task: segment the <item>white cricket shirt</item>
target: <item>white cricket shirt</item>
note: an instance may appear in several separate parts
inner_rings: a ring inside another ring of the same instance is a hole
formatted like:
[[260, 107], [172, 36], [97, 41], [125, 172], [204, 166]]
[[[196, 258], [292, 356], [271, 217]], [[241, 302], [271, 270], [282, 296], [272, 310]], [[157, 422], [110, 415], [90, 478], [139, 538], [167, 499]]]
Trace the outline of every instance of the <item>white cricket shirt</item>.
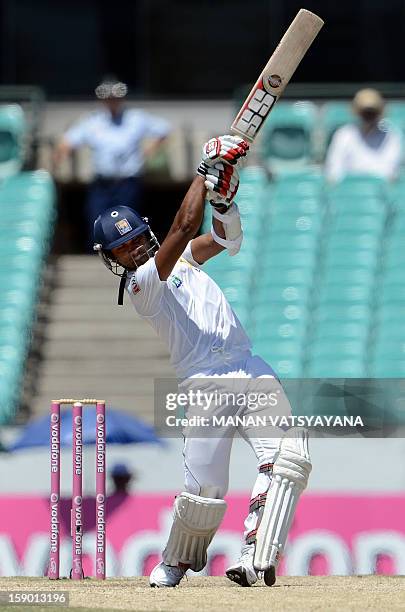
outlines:
[[154, 258], [150, 259], [136, 270], [129, 278], [126, 287], [135, 308], [139, 315], [148, 321], [168, 347], [171, 363], [180, 379], [199, 373], [210, 372], [217, 366], [232, 362], [239, 356], [250, 352], [251, 343], [236, 315], [218, 286], [200, 267], [192, 258], [190, 242], [167, 280], [160, 281]]
[[394, 129], [387, 129], [382, 125], [369, 134], [363, 134], [357, 125], [347, 125], [337, 130], [330, 145], [325, 164], [325, 173], [328, 179], [336, 181], [341, 180], [346, 174], [371, 174], [392, 180], [398, 175], [402, 158], [402, 147], [401, 136]]
[[83, 145], [89, 146], [93, 154], [94, 172], [105, 178], [121, 178], [137, 176], [142, 172], [144, 164], [144, 158], [142, 150], [142, 141], [146, 138], [162, 138], [167, 136], [170, 130], [169, 123], [165, 120], [158, 118], [136, 109], [124, 109], [121, 121], [115, 122], [108, 111], [101, 111], [95, 112], [74, 125], [66, 132], [64, 137], [71, 147], [76, 148]]

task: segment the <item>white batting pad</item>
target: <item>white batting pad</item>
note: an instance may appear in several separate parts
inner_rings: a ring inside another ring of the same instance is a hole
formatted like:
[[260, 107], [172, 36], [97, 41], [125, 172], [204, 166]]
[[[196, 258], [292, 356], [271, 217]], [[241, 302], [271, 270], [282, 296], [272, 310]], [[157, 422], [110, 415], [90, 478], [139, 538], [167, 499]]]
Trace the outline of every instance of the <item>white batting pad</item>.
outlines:
[[257, 533], [254, 566], [256, 570], [264, 571], [271, 566], [276, 567], [283, 552], [298, 500], [302, 492], [306, 487], [312, 467], [310, 459], [308, 444], [308, 433], [302, 429], [295, 428], [288, 431], [287, 436], [282, 439], [280, 451], [273, 468], [273, 476], [267, 496], [263, 514]]
[[207, 560], [207, 549], [223, 518], [227, 506], [225, 500], [198, 496], [183, 491], [175, 500], [173, 523], [167, 544], [163, 554], [163, 560], [166, 565], [176, 566], [180, 564], [189, 565], [191, 570], [198, 571], [203, 570]]

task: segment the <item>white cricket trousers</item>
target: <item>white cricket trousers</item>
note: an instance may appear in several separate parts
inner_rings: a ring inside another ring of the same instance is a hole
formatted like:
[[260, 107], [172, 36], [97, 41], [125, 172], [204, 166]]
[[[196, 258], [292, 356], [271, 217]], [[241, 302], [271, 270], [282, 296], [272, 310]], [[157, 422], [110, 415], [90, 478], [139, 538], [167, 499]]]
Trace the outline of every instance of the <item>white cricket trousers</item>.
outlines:
[[[271, 427], [271, 437], [263, 436], [256, 437], [255, 427], [230, 425], [220, 428], [219, 437], [213, 437], [212, 433], [203, 437], [195, 437], [184, 431], [185, 440], [183, 453], [186, 491], [198, 495], [217, 498], [223, 498], [228, 490], [230, 454], [236, 429], [253, 450], [256, 456], [258, 473], [252, 491], [248, 514], [245, 520], [244, 536], [247, 543], [254, 542], [258, 524], [271, 480], [273, 464], [279, 449], [280, 440], [284, 433], [282, 429]], [[291, 415], [290, 405], [272, 368], [261, 358], [248, 353], [237, 360], [230, 360], [214, 370], [192, 376], [188, 381], [199, 384], [201, 378], [201, 387], [205, 392], [220, 388], [225, 381], [228, 391], [233, 384], [239, 393], [242, 388], [248, 395], [257, 390], [255, 379], [271, 379], [272, 389], [276, 384], [283, 395], [282, 415]], [[221, 414], [242, 414], [243, 408], [229, 406], [213, 409]], [[260, 380], [260, 390], [271, 382]], [[194, 412], [189, 407], [186, 412], [188, 419]], [[280, 414], [280, 410], [275, 406], [273, 414]], [[265, 433], [261, 428], [260, 433]]]

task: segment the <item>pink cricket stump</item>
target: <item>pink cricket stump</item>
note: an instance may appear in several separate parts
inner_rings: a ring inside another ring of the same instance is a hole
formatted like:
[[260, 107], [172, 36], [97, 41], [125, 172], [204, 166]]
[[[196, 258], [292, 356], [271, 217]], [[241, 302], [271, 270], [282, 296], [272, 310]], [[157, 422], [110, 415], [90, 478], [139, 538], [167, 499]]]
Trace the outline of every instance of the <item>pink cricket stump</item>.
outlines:
[[105, 517], [106, 483], [106, 434], [105, 411], [105, 402], [99, 401], [96, 406], [96, 546], [95, 569], [97, 579], [105, 579], [106, 573], [106, 522]]
[[83, 579], [82, 558], [82, 539], [83, 535], [82, 506], [82, 478], [83, 474], [82, 463], [82, 442], [83, 444], [82, 433], [83, 429], [82, 422], [82, 404], [79, 402], [74, 402], [72, 411], [73, 433], [72, 445], [73, 471], [72, 498], [71, 533], [72, 537], [72, 564], [71, 577], [74, 581]]
[[51, 483], [50, 506], [51, 525], [50, 526], [50, 557], [48, 571], [48, 577], [51, 579], [59, 579], [60, 549], [60, 465], [60, 402], [52, 402], [50, 416], [50, 443], [51, 465]]

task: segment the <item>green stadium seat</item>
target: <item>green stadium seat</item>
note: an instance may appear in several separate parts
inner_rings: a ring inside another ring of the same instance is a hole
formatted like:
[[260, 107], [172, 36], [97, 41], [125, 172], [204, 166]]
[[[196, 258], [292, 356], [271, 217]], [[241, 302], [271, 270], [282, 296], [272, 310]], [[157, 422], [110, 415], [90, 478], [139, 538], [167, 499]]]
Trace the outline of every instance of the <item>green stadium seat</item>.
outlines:
[[377, 307], [375, 313], [375, 324], [379, 329], [379, 327], [383, 328], [387, 327], [396, 329], [396, 334], [398, 334], [402, 328], [403, 322], [405, 319], [405, 304], [401, 303], [392, 304], [388, 303], [381, 307]]
[[256, 304], [254, 312], [251, 313], [251, 337], [254, 342], [265, 342], [267, 343], [283, 341], [291, 341], [300, 346], [304, 346], [304, 342], [306, 337], [308, 316], [307, 309], [294, 305], [289, 305], [285, 306], [273, 303], [269, 308], [259, 308]]
[[270, 346], [264, 345], [259, 345], [253, 344], [253, 350], [254, 354], [258, 354], [269, 363], [276, 373], [277, 376], [281, 378], [300, 378], [303, 374], [303, 369], [302, 360], [295, 357], [280, 359], [274, 356]]
[[372, 215], [339, 215], [333, 222], [333, 231], [341, 234], [346, 233], [353, 233], [362, 234], [369, 233], [377, 235], [381, 234], [384, 228], [383, 219]]
[[382, 359], [389, 359], [393, 360], [397, 359], [405, 361], [405, 337], [399, 332], [398, 336], [385, 337], [381, 337], [379, 341], [375, 343], [374, 350], [374, 358], [381, 360]]
[[405, 308], [403, 304], [401, 308], [397, 309], [393, 308], [379, 308], [373, 321], [374, 325], [374, 338], [375, 346], [380, 346], [387, 345], [391, 342], [400, 343], [405, 341], [405, 329], [403, 329], [404, 312]]
[[309, 102], [299, 102], [291, 103], [281, 102], [276, 105], [262, 130], [260, 141], [260, 156], [277, 171], [302, 167], [310, 162], [313, 156], [312, 136], [317, 118], [317, 113], [315, 105]]
[[371, 376], [378, 378], [405, 378], [405, 360], [396, 360], [392, 361], [387, 359], [382, 360], [384, 361], [375, 361], [370, 364], [370, 372]]
[[253, 303], [252, 316], [258, 322], [270, 321], [279, 322], [280, 324], [287, 323], [294, 323], [305, 320], [306, 321], [308, 315], [306, 306], [299, 304], [287, 304], [281, 302], [270, 304], [261, 304]]
[[332, 340], [330, 339], [327, 340], [321, 339], [317, 342], [310, 343], [309, 352], [310, 359], [329, 358], [336, 358], [359, 357], [363, 355], [365, 348], [365, 342], [361, 339], [355, 339], [337, 338]]
[[366, 377], [367, 373], [364, 361], [360, 359], [349, 359], [351, 358], [339, 359], [333, 358], [326, 359], [323, 357], [318, 360], [313, 361], [306, 367], [306, 376], [314, 378], [361, 378]]
[[[402, 253], [404, 252], [403, 248], [403, 224], [401, 220], [401, 223], [393, 224], [387, 233], [386, 238], [386, 248], [385, 250], [386, 254], [390, 254], [391, 250], [395, 255], [396, 253], [400, 259]], [[390, 267], [395, 262], [393, 261]]]
[[377, 302], [385, 307], [385, 305], [399, 303], [405, 304], [405, 286], [401, 285], [381, 285], [377, 294]]
[[266, 208], [268, 208], [268, 203], [264, 196], [264, 189], [262, 194], [259, 188], [249, 197], [242, 197], [242, 194], [238, 193], [236, 200], [238, 205], [240, 214], [245, 228], [248, 224], [254, 227], [261, 227], [261, 224], [266, 212]]
[[254, 347], [263, 347], [267, 354], [273, 354], [273, 359], [296, 358], [300, 358], [302, 351], [302, 344], [300, 340], [295, 340], [287, 338], [273, 338], [260, 336], [259, 338], [254, 338]]
[[402, 282], [390, 282], [386, 280], [383, 273], [382, 275], [382, 281], [377, 284], [376, 299], [377, 305], [380, 309], [381, 312], [389, 313], [389, 316], [394, 316], [394, 313], [399, 313], [400, 311], [402, 318], [405, 314], [405, 288]]
[[272, 216], [281, 215], [286, 215], [290, 216], [294, 214], [298, 217], [316, 215], [323, 216], [324, 210], [323, 204], [320, 197], [309, 196], [305, 197], [301, 197], [298, 195], [292, 195], [281, 193], [276, 193], [272, 195], [270, 206]]
[[339, 321], [334, 320], [332, 321], [328, 320], [323, 322], [319, 322], [313, 331], [312, 337], [314, 342], [318, 342], [324, 339], [332, 339], [337, 340], [341, 339], [348, 340], [350, 339], [357, 340], [364, 342], [368, 339], [369, 332], [368, 321], [356, 322], [348, 322], [343, 320]]
[[353, 174], [345, 176], [339, 183], [329, 186], [328, 197], [333, 199], [346, 197], [379, 198], [383, 199], [387, 197], [388, 189], [388, 184], [386, 180], [378, 176], [375, 176], [371, 174]]
[[379, 325], [374, 328], [373, 341], [373, 345], [372, 349], [374, 354], [378, 354], [389, 353], [392, 349], [392, 358], [398, 358], [402, 352], [402, 348], [405, 343], [405, 334], [402, 330], [401, 324], [397, 321], [389, 322]]
[[265, 245], [264, 253], [262, 253], [264, 268], [268, 265], [272, 266], [276, 266], [282, 269], [300, 268], [313, 269], [316, 263], [316, 254], [314, 250], [296, 250], [292, 251], [287, 249], [283, 251], [277, 249], [273, 251], [269, 246]]
[[0, 274], [10, 274], [10, 270], [17, 271], [22, 270], [27, 273], [34, 272], [37, 268], [38, 262], [36, 259], [25, 253], [9, 254], [6, 259], [3, 257], [7, 251], [7, 247], [2, 249], [0, 246]]
[[353, 268], [357, 267], [366, 268], [375, 270], [379, 262], [379, 254], [375, 250], [367, 249], [361, 249], [355, 248], [351, 250], [347, 249], [346, 251], [339, 249], [334, 249], [325, 250], [324, 255], [328, 267], [342, 267], [347, 268], [350, 264]]
[[[370, 302], [372, 297], [372, 287], [365, 285], [358, 285], [338, 284], [333, 283], [326, 285], [321, 285], [319, 289], [319, 304], [333, 303], [337, 303], [366, 304]], [[405, 294], [405, 287], [404, 289], [404, 296]]]
[[280, 232], [273, 232], [268, 238], [268, 248], [273, 252], [284, 250], [287, 244], [291, 250], [305, 251], [303, 250], [315, 250], [318, 245], [317, 235], [313, 232], [307, 232], [293, 231], [287, 232], [284, 227]]
[[[398, 289], [400, 296], [401, 294], [401, 290], [404, 285], [404, 271], [401, 275], [398, 271], [395, 275], [391, 274], [388, 275], [386, 271], [383, 276], [383, 280], [378, 286], [378, 296], [387, 291], [390, 295], [395, 295]], [[395, 298], [393, 301], [395, 302]]]
[[[392, 249], [394, 248], [391, 240], [387, 249], [384, 254], [384, 270], [387, 275], [396, 274], [401, 275], [404, 271], [404, 267], [403, 263], [405, 259], [405, 255], [401, 259], [401, 254], [402, 250], [399, 250], [399, 246], [395, 245], [396, 249]], [[388, 255], [391, 249], [391, 257], [387, 258], [387, 253]], [[395, 257], [396, 251], [398, 251], [398, 258]]]
[[[361, 198], [357, 199], [351, 197], [340, 200], [328, 200], [329, 222], [332, 227], [343, 218], [346, 221], [354, 219], [356, 223], [359, 223], [358, 219], [368, 218], [372, 218], [377, 222], [384, 226], [387, 217], [388, 209], [381, 201], [377, 201], [373, 199]], [[360, 207], [357, 203], [361, 203]]]
[[402, 237], [403, 237], [405, 230], [405, 214], [401, 213], [397, 214], [393, 220], [390, 237], [393, 241], [394, 240], [398, 237], [399, 237], [399, 242]]
[[[220, 283], [222, 287], [223, 285], [230, 286], [242, 286], [244, 279], [244, 270], [236, 268], [227, 269], [226, 266], [224, 269], [216, 268], [215, 273], [211, 267], [212, 277], [215, 277], [215, 282]], [[208, 263], [204, 268], [208, 269]]]
[[275, 304], [287, 304], [298, 305], [307, 308], [311, 294], [311, 286], [289, 286], [281, 285], [279, 286], [269, 286], [264, 288], [262, 287], [256, 289], [255, 302], [255, 306], [258, 308], [267, 308], [271, 309]]
[[280, 197], [289, 198], [293, 198], [297, 196], [294, 200], [298, 202], [301, 199], [314, 199], [318, 200], [322, 194], [324, 187], [324, 179], [321, 173], [309, 170], [297, 171], [293, 173], [282, 174], [278, 175], [274, 181], [269, 185], [268, 189], [275, 199]]
[[401, 174], [396, 181], [392, 182], [389, 187], [389, 199], [393, 206], [394, 210], [399, 212], [403, 212], [405, 208], [405, 176]]
[[380, 232], [368, 233], [332, 232], [329, 236], [326, 248], [332, 252], [340, 251], [344, 254], [356, 251], [368, 250], [375, 252], [381, 247], [381, 241]]
[[307, 268], [291, 267], [292, 268], [279, 267], [276, 265], [265, 265], [262, 271], [261, 277], [257, 285], [259, 287], [272, 284], [279, 285], [284, 283], [287, 285], [295, 285], [299, 284], [306, 285], [310, 285], [313, 280], [313, 272], [311, 268]]
[[283, 215], [281, 214], [272, 219], [270, 231], [273, 233], [278, 233], [282, 232], [307, 234], [319, 232], [321, 225], [321, 218], [317, 215], [307, 215], [287, 214]]
[[23, 110], [19, 105], [0, 105], [0, 179], [16, 174], [20, 171], [23, 163], [23, 141], [25, 129], [25, 122]]
[[345, 125], [354, 122], [354, 116], [351, 109], [350, 103], [337, 101], [338, 102], [330, 102], [323, 105], [321, 116], [321, 121], [322, 131], [324, 135], [323, 150], [325, 154], [336, 130]]
[[8, 325], [0, 327], [0, 346], [9, 345], [16, 347], [23, 345], [25, 345], [27, 340], [27, 335], [21, 334], [21, 330], [13, 326]]
[[395, 127], [401, 131], [405, 133], [405, 106], [403, 101], [394, 102], [396, 101], [387, 103], [385, 114], [388, 121]]
[[253, 337], [259, 340], [262, 337], [268, 339], [280, 340], [281, 339], [291, 340], [303, 342], [306, 336], [307, 330], [307, 323], [305, 319], [294, 320], [288, 322], [274, 318], [274, 314], [271, 308], [265, 312], [261, 311], [259, 316], [255, 315], [254, 318]]
[[382, 265], [383, 273], [389, 270], [393, 270], [405, 265], [405, 253], [403, 253], [397, 249], [392, 248], [393, 245], [388, 244], [386, 249], [383, 253], [382, 260]]
[[341, 303], [330, 303], [323, 308], [316, 309], [313, 314], [313, 318], [315, 322], [333, 321], [352, 322], [358, 321], [362, 322], [370, 320], [372, 313], [372, 308], [370, 304], [356, 304], [345, 302]]
[[363, 378], [367, 377], [367, 369], [365, 363], [360, 359], [353, 359], [347, 358], [345, 359], [331, 359], [327, 361], [323, 360], [311, 364], [309, 368], [309, 376], [316, 378], [335, 378], [339, 379], [348, 378]]
[[267, 173], [262, 166], [257, 166], [254, 165], [250, 166], [246, 166], [240, 170], [240, 174], [242, 181], [243, 185], [247, 180], [251, 183], [256, 182], [263, 183], [267, 183]]
[[251, 272], [256, 263], [256, 253], [250, 249], [247, 249], [245, 244], [242, 244], [241, 250], [235, 257], [230, 257], [227, 252], [224, 251], [215, 257], [210, 259], [203, 267], [206, 272], [215, 279], [218, 277], [222, 278], [227, 272], [236, 271], [242, 275], [246, 274], [251, 275]]
[[52, 226], [55, 215], [54, 210], [55, 190], [51, 176], [42, 171], [20, 173], [9, 177], [0, 183], [0, 204], [2, 211], [0, 223], [0, 424], [7, 423], [12, 417], [19, 398], [24, 364], [31, 338], [31, 329], [34, 316], [42, 265], [49, 250]]
[[359, 285], [370, 286], [373, 282], [374, 284], [375, 276], [374, 270], [367, 267], [364, 268], [360, 267], [336, 267], [332, 266], [326, 268], [323, 277], [323, 282], [326, 284], [336, 283], [337, 284]]

